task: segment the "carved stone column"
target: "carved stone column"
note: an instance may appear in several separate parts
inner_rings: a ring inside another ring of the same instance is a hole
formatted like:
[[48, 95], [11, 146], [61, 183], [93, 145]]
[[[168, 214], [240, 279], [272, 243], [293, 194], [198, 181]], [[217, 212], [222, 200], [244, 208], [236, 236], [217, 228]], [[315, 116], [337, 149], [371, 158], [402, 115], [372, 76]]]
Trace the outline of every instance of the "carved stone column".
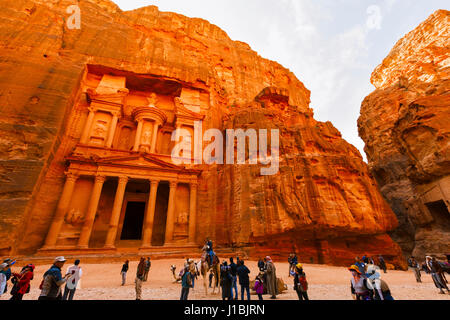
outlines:
[[93, 122], [95, 117], [95, 111], [93, 108], [89, 108], [89, 113], [80, 141], [82, 144], [86, 144], [88, 141], [90, 131], [92, 127]]
[[127, 183], [128, 183], [128, 177], [123, 176], [119, 178], [115, 198], [113, 206], [112, 215], [111, 215], [109, 228], [104, 248], [115, 248], [115, 243], [122, 206]]
[[139, 151], [140, 144], [141, 140], [141, 136], [143, 127], [143, 120], [139, 120], [141, 121], [138, 121], [138, 125], [136, 133], [135, 141], [133, 151], [135, 152]]
[[119, 114], [117, 113], [113, 113], [113, 116], [111, 124], [108, 135], [108, 139], [106, 143], [106, 147], [109, 148], [111, 148], [117, 125], [119, 117]]
[[152, 140], [151, 149], [150, 153], [155, 153], [156, 149], [157, 140], [159, 125], [157, 122], [155, 122], [153, 130]]
[[189, 222], [189, 243], [195, 243], [196, 227], [197, 202], [197, 193], [198, 185], [196, 182], [190, 184], [190, 201]]
[[66, 213], [71, 200], [76, 182], [78, 178], [78, 175], [72, 173], [68, 173], [66, 179], [63, 189], [62, 194], [59, 200], [56, 211], [51, 226], [47, 235], [43, 249], [48, 249], [54, 247], [56, 243]]
[[106, 176], [95, 176], [95, 183], [91, 195], [87, 211], [85, 217], [84, 225], [83, 225], [78, 243], [78, 247], [83, 249], [84, 248], [88, 248], [90, 238], [92, 231], [100, 197], [103, 185], [106, 179]]
[[173, 240], [174, 223], [175, 205], [175, 197], [176, 193], [177, 183], [176, 181], [172, 181], [171, 183], [170, 181], [170, 189], [168, 206], [167, 215], [166, 225], [165, 240], [165, 244], [170, 244]]
[[150, 180], [150, 190], [148, 203], [144, 221], [144, 227], [141, 248], [147, 248], [151, 246], [152, 235], [154, 218], [155, 212], [157, 193], [159, 182], [158, 180]]

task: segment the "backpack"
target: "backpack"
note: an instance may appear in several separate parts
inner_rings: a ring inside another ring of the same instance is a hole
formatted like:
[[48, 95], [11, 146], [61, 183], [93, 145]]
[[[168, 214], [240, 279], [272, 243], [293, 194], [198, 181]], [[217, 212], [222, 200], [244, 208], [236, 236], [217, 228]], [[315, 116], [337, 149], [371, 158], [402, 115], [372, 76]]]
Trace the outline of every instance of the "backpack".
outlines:
[[303, 275], [299, 275], [299, 281], [298, 286], [300, 291], [305, 292], [308, 290], [308, 283], [305, 276]]

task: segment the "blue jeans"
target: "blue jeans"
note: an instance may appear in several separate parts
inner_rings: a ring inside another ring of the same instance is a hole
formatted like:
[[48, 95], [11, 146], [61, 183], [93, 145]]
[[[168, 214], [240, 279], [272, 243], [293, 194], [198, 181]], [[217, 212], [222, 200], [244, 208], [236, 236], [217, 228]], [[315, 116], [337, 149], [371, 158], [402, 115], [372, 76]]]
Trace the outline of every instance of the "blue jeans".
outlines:
[[250, 300], [250, 292], [249, 285], [241, 285], [241, 300], [244, 300], [244, 292], [246, 289], [247, 293], [247, 300]]
[[[236, 299], [237, 301], [238, 297], [237, 280], [237, 276], [232, 276], [232, 280], [231, 295], [231, 299]], [[235, 296], [233, 298], [233, 288], [235, 292]]]

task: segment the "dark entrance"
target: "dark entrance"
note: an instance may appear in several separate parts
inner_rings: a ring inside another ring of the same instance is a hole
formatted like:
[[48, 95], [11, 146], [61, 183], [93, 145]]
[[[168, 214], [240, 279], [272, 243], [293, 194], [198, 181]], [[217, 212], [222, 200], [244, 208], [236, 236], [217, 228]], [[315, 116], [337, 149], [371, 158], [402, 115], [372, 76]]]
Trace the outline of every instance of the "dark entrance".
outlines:
[[152, 235], [152, 240], [151, 242], [152, 246], [163, 246], [165, 242], [165, 232], [167, 215], [168, 203], [170, 189], [168, 184], [160, 183], [157, 193], [157, 197], [155, 211], [154, 221]]
[[143, 223], [145, 214], [146, 202], [128, 202], [126, 210], [125, 217], [121, 234], [121, 240], [140, 240], [142, 237], [142, 233]]
[[444, 201], [440, 200], [435, 202], [426, 203], [426, 205], [432, 216], [435, 221], [435, 224], [444, 230], [450, 230], [450, 214]]

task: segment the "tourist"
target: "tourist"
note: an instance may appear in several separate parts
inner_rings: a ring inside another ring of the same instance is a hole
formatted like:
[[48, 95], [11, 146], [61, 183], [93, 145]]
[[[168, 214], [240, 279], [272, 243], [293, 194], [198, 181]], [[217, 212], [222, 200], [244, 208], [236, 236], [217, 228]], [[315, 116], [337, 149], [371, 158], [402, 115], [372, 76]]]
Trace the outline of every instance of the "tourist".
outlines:
[[29, 293], [30, 289], [30, 283], [32, 279], [33, 281], [34, 276], [34, 272], [35, 266], [32, 264], [28, 264], [22, 269], [20, 273], [12, 273], [14, 285], [10, 292], [12, 296], [10, 300], [22, 300], [25, 294]]
[[12, 266], [16, 263], [16, 261], [9, 258], [8, 258], [3, 261], [3, 263], [5, 263], [8, 267], [7, 269], [6, 267], [2, 273], [5, 275], [6, 280], [4, 289], [2, 290], [1, 290], [0, 294], [6, 293], [7, 291], [7, 283], [11, 278], [12, 274], [11, 267]]
[[394, 300], [394, 299], [391, 294], [389, 287], [386, 282], [382, 279], [380, 274], [377, 270], [377, 267], [372, 264], [367, 266], [367, 272], [368, 280], [373, 288], [374, 298], [374, 300]]
[[434, 257], [427, 256], [426, 259], [426, 265], [428, 269], [431, 274], [433, 281], [436, 287], [440, 290], [439, 294], [444, 294], [446, 293], [442, 290], [444, 289], [448, 291], [450, 294], [450, 291], [447, 286], [441, 275], [442, 269], [438, 262], [437, 261]]
[[72, 275], [68, 274], [62, 277], [61, 269], [66, 261], [64, 257], [60, 256], [60, 257], [55, 258], [54, 263], [44, 274], [43, 279], [40, 286], [41, 293], [38, 300], [62, 300], [62, 293], [61, 286], [66, 283], [67, 279]]
[[0, 296], [2, 296], [7, 290], [7, 271], [8, 271], [10, 267], [7, 263], [3, 263], [1, 264], [0, 265]]
[[245, 265], [244, 260], [240, 260], [239, 264], [237, 268], [237, 274], [239, 278], [239, 283], [241, 287], [241, 300], [244, 300], [244, 291], [247, 291], [247, 300], [250, 300], [250, 290], [249, 285], [250, 287], [249, 275], [250, 271]]
[[276, 295], [278, 294], [277, 280], [276, 273], [276, 268], [270, 256], [267, 256], [266, 259], [267, 268], [266, 273], [266, 280], [267, 290], [270, 295], [271, 295], [270, 299], [276, 299]]
[[355, 300], [372, 300], [373, 293], [373, 288], [370, 283], [366, 278], [362, 277], [362, 273], [360, 271], [359, 267], [353, 264], [348, 270], [352, 273], [351, 284], [351, 293]]
[[181, 296], [180, 300], [188, 300], [189, 290], [192, 284], [191, 278], [192, 279], [190, 271], [189, 273], [189, 268], [188, 264], [185, 264], [185, 266], [183, 270], [182, 281], [182, 285]]
[[126, 260], [122, 267], [120, 274], [121, 274], [122, 280], [122, 284], [120, 285], [124, 286], [126, 282], [126, 278], [127, 272], [129, 268], [129, 260]]
[[259, 274], [257, 277], [256, 275], [254, 289], [255, 290], [257, 295], [258, 295], [259, 300], [263, 300], [264, 287], [263, 282]]
[[[237, 266], [234, 262], [233, 257], [231, 257], [230, 260], [230, 270], [232, 278], [231, 295], [231, 300], [238, 300], [237, 280]], [[234, 290], [234, 299], [233, 296], [233, 288]]]
[[192, 280], [192, 289], [194, 289], [195, 281], [198, 275], [198, 271], [195, 263], [193, 259], [188, 259], [187, 261], [189, 266], [189, 270], [191, 274]]
[[142, 288], [142, 284], [144, 280], [145, 270], [145, 258], [142, 257], [138, 265], [136, 275], [135, 282], [136, 300], [141, 300]]
[[293, 253], [289, 254], [288, 260], [288, 264], [289, 268], [288, 277], [292, 276], [291, 275], [292, 266], [292, 262], [293, 254], [291, 254]]
[[63, 300], [73, 300], [74, 295], [82, 275], [82, 270], [80, 266], [79, 267], [80, 261], [79, 259], [75, 260], [74, 265], [68, 268], [67, 272], [70, 276], [67, 281], [66, 284], [63, 296]]
[[408, 264], [410, 268], [414, 271], [415, 279], [416, 277], [416, 282], [421, 283], [421, 277], [420, 266], [418, 262], [416, 261], [414, 256], [413, 256], [408, 259]]
[[222, 288], [222, 299], [225, 300], [231, 300], [232, 298], [232, 283], [233, 279], [231, 273], [231, 268], [228, 266], [226, 261], [224, 261], [220, 269], [220, 284]]
[[387, 270], [386, 264], [384, 259], [380, 254], [378, 258], [379, 262], [379, 265], [381, 269], [382, 269], [384, 273], [387, 273], [386, 269]]
[[303, 267], [301, 263], [297, 263], [295, 267], [294, 285], [294, 289], [297, 293], [299, 300], [309, 300], [307, 292], [308, 288], [308, 284], [306, 278], [306, 276], [303, 270]]
[[214, 276], [214, 272], [213, 269], [210, 269], [209, 280], [209, 288], [212, 288], [212, 281]]
[[265, 262], [261, 257], [258, 261], [257, 265], [260, 271], [265, 272]]
[[360, 273], [362, 277], [365, 277], [365, 266], [364, 261], [363, 263], [359, 257], [356, 257], [355, 260], [355, 264], [353, 265], [357, 266]]
[[145, 264], [144, 271], [145, 269], [144, 277], [144, 281], [146, 282], [148, 278], [149, 270], [150, 272], [151, 264], [150, 258], [149, 256], [145, 262]]

